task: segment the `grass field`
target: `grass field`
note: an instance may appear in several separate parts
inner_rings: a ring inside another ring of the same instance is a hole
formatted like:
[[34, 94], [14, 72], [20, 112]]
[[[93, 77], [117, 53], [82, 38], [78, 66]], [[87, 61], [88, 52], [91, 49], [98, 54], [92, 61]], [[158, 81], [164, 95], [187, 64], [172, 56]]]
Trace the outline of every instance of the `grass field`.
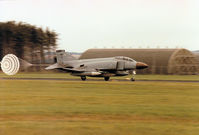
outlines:
[[[100, 82], [94, 81], [90, 82], [74, 81], [48, 81], [26, 80], [0, 80], [0, 135], [66, 135], [122, 135], [199, 135], [199, 83], [186, 83], [164, 82], [119, 82], [115, 81], [109, 82]], [[43, 76], [29, 74], [29, 76], [38, 77]]]

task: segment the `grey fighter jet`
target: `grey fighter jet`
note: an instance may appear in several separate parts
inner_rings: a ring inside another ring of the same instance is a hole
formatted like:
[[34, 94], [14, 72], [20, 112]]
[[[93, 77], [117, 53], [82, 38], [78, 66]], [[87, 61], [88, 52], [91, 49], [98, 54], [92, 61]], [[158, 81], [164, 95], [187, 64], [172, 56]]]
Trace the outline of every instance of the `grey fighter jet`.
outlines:
[[[77, 59], [68, 53], [63, 50], [58, 50], [56, 51], [57, 59], [57, 63], [53, 64], [46, 68], [47, 70], [56, 69], [68, 72], [75, 76], [80, 76], [83, 81], [87, 80], [86, 79], [86, 76], [95, 77], [104, 77], [104, 80], [107, 81], [113, 76], [125, 76], [129, 74], [130, 74], [131, 71], [134, 75], [136, 69], [143, 69], [148, 67], [148, 65], [144, 63], [140, 62], [136, 62], [136, 61], [128, 57], [120, 56], [105, 58], [85, 59]], [[131, 79], [133, 81], [135, 80], [133, 76]]]

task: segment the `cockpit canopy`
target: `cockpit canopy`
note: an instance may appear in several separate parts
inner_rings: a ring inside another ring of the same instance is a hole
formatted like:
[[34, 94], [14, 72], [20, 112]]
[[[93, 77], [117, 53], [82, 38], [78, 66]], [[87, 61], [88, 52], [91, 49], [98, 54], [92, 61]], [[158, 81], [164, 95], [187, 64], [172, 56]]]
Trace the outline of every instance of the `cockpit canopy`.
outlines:
[[134, 62], [135, 60], [132, 59], [128, 57], [122, 56], [116, 56], [115, 58], [119, 60], [122, 60]]

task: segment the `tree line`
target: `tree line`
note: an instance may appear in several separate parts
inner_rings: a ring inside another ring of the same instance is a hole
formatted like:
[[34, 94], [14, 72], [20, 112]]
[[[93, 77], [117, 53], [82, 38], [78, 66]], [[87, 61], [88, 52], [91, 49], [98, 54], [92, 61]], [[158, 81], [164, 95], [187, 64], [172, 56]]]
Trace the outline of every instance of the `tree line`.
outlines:
[[16, 23], [15, 21], [10, 21], [8, 22], [0, 22], [0, 61], [3, 57], [3, 56], [9, 53], [15, 54], [15, 55], [32, 63], [45, 63], [45, 53], [51, 52], [55, 50], [57, 46], [57, 35], [54, 31], [50, 31], [47, 27], [45, 30], [36, 26], [21, 22]]

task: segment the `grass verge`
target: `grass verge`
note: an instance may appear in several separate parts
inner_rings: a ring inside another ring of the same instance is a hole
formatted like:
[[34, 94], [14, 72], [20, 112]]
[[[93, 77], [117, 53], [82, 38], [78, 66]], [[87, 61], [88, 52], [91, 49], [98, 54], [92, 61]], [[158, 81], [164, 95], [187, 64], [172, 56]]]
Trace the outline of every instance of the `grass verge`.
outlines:
[[101, 135], [108, 135], [112, 134], [117, 135], [121, 135], [125, 134], [132, 135], [183, 135], [188, 134], [195, 135], [199, 135], [199, 84], [197, 83], [149, 82], [104, 82], [60, 81], [13, 80], [12, 80], [0, 80], [0, 134], [9, 135], [15, 134], [16, 135], [61, 135], [65, 134], [78, 135], [86, 135], [90, 134]]

